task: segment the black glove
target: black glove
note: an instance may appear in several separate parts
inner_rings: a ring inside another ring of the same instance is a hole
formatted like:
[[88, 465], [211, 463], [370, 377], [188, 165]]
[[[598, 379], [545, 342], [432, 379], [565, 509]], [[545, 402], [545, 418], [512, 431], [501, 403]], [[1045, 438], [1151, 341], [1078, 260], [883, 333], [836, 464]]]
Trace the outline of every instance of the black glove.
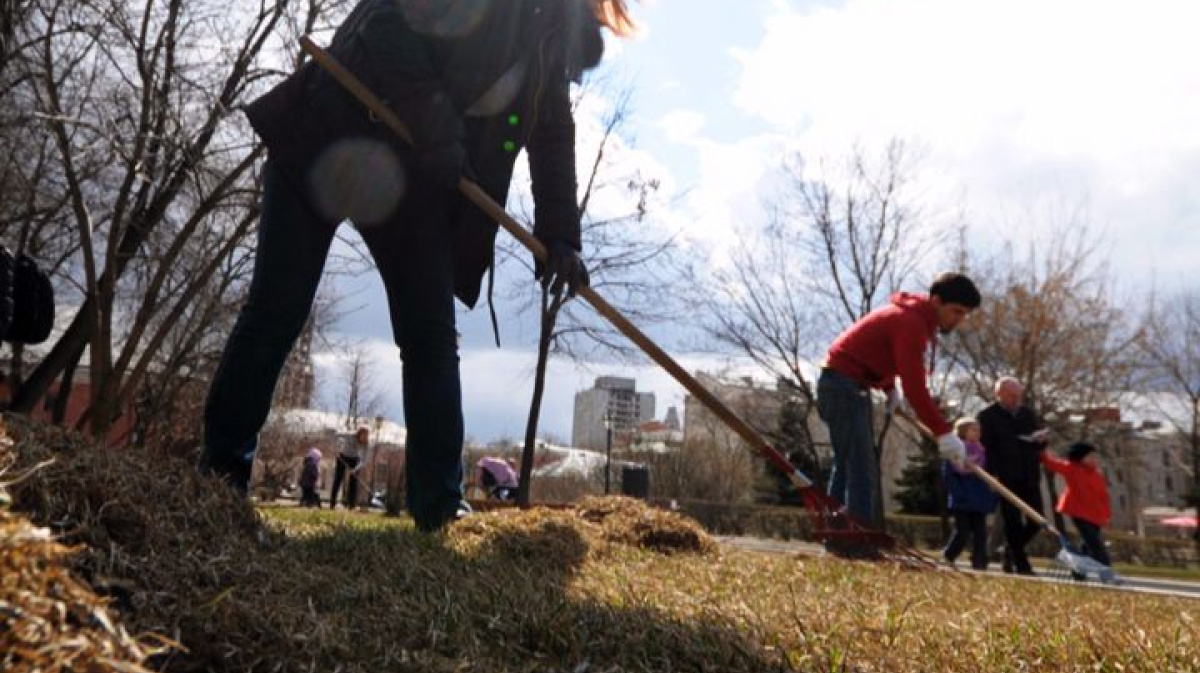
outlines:
[[427, 177], [430, 183], [438, 188], [450, 191], [457, 190], [461, 178], [473, 179], [473, 174], [469, 167], [466, 150], [461, 142], [451, 142], [445, 144], [421, 149], [417, 151], [415, 157], [417, 170]]
[[541, 281], [543, 287], [549, 286], [550, 292], [555, 295], [560, 295], [565, 285], [568, 297], [574, 297], [578, 289], [589, 285], [589, 274], [578, 252], [568, 244], [560, 241], [554, 241], [547, 244], [547, 260], [545, 264], [538, 262], [535, 266], [535, 278]]

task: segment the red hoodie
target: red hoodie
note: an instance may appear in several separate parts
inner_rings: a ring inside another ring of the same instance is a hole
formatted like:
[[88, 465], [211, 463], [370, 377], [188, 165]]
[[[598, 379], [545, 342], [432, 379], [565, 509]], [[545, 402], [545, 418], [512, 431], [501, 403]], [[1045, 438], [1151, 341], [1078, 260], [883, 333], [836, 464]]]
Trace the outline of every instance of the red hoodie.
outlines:
[[919, 419], [939, 437], [951, 430], [933, 401], [927, 388], [924, 358], [931, 340], [937, 337], [937, 311], [927, 295], [900, 292], [893, 295], [890, 304], [875, 310], [854, 324], [834, 341], [827, 355], [826, 366], [868, 387], [889, 391], [894, 387], [896, 376], [900, 377], [905, 398]]
[[1110, 522], [1111, 511], [1106, 481], [1102, 473], [1094, 467], [1085, 463], [1059, 459], [1042, 452], [1039, 457], [1046, 468], [1063, 476], [1067, 485], [1056, 506], [1056, 510], [1067, 516], [1085, 520], [1103, 528]]

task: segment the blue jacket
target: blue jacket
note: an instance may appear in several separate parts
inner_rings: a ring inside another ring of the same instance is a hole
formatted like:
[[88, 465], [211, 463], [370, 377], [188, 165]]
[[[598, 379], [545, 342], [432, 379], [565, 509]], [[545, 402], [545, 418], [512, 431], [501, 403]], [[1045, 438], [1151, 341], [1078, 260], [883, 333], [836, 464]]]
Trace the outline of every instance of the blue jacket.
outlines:
[[[976, 512], [987, 514], [995, 510], [996, 497], [986, 483], [970, 471], [961, 471], [946, 460], [941, 468], [948, 495], [948, 507], [951, 511]], [[983, 446], [974, 442], [967, 442], [966, 446], [969, 459], [982, 467], [986, 467]]]

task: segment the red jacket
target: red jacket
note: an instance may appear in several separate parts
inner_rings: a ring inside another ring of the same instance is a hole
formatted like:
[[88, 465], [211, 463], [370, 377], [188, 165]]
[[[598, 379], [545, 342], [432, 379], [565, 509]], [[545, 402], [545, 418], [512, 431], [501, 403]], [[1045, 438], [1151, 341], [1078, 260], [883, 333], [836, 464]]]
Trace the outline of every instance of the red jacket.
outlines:
[[1106, 481], [1102, 473], [1096, 468], [1084, 463], [1059, 459], [1042, 452], [1041, 461], [1046, 468], [1063, 476], [1066, 482], [1066, 488], [1055, 507], [1058, 512], [1071, 517], [1085, 520], [1103, 528], [1110, 522], [1111, 511]]
[[893, 295], [890, 304], [875, 310], [854, 324], [833, 342], [826, 359], [826, 366], [868, 387], [889, 391], [894, 387], [896, 376], [900, 377], [905, 398], [919, 419], [938, 436], [952, 430], [940, 413], [927, 388], [924, 357], [932, 339], [936, 338], [937, 313], [928, 296], [901, 292]]

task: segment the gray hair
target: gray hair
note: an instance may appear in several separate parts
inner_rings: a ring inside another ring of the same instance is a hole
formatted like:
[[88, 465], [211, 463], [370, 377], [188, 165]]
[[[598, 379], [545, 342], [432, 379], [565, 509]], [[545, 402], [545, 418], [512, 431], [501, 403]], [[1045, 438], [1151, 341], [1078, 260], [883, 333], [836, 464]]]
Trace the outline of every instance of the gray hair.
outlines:
[[1015, 386], [1023, 390], [1024, 387], [1017, 378], [1010, 376], [1002, 376], [995, 382], [994, 391], [997, 394], [1005, 387], [1010, 385]]

